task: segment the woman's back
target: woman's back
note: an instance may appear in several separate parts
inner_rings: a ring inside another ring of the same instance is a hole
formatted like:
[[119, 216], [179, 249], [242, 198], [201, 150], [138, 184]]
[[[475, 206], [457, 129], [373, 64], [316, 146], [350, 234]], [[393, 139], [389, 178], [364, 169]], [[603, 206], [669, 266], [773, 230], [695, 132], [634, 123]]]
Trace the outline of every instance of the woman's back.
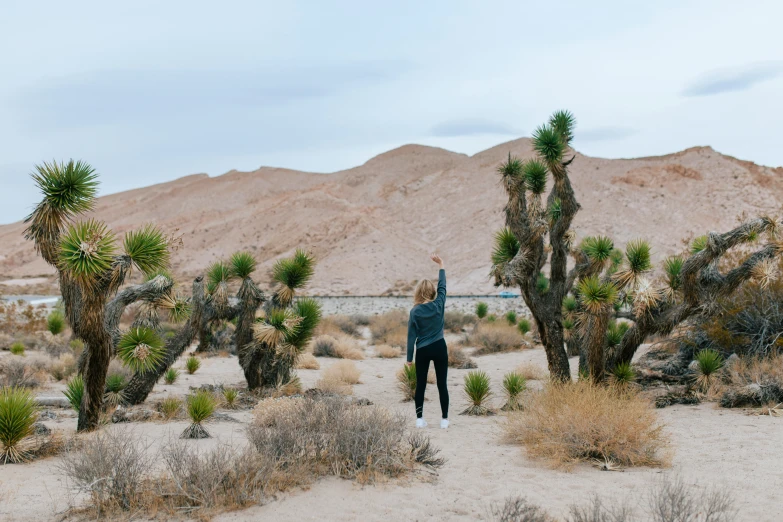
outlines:
[[444, 269], [440, 269], [437, 294], [433, 301], [415, 305], [411, 310], [409, 318], [407, 352], [408, 350], [408, 361], [412, 360], [414, 345], [420, 349], [444, 338], [444, 316], [446, 296], [446, 278]]

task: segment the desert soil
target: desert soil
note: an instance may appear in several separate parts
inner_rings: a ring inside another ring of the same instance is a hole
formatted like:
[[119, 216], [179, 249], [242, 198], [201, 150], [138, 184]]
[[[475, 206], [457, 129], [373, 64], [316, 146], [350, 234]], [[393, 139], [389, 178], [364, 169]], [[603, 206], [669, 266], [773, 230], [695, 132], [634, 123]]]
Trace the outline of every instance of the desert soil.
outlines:
[[[779, 447], [783, 436], [783, 420], [752, 411], [720, 409], [710, 402], [696, 406], [673, 406], [656, 412], [671, 439], [672, 463], [669, 469], [634, 468], [618, 472], [602, 471], [585, 463], [567, 471], [552, 468], [548, 463], [527, 457], [523, 448], [505, 443], [500, 432], [505, 416], [481, 417], [460, 416], [459, 412], [467, 406], [460, 387], [466, 370], [449, 369], [448, 385], [451, 397], [451, 427], [447, 430], [438, 429], [439, 411], [436, 388], [428, 386], [425, 417], [431, 425], [425, 430], [448, 461], [436, 475], [421, 472], [407, 478], [364, 486], [344, 479], [324, 478], [309, 487], [284, 493], [266, 504], [216, 516], [217, 521], [275, 520], [280, 521], [323, 520], [345, 521], [418, 520], [486, 520], [492, 503], [501, 502], [509, 495], [523, 495], [556, 516], [566, 516], [570, 504], [587, 502], [594, 493], [606, 498], [635, 497], [643, 500], [649, 489], [667, 474], [679, 474], [686, 483], [729, 488], [733, 492], [742, 521], [774, 521], [783, 519], [783, 475], [780, 471]], [[72, 492], [58, 469], [59, 458], [53, 457], [22, 465], [0, 466], [0, 520], [61, 520], [70, 505], [81, 505], [86, 499]], [[414, 430], [413, 403], [401, 401], [394, 376], [404, 359], [377, 359], [372, 346], [365, 346], [366, 359], [355, 362], [361, 371], [361, 384], [354, 386], [354, 395], [405, 414]], [[147, 402], [172, 395], [184, 397], [191, 387], [207, 384], [244, 385], [244, 380], [235, 356], [205, 358], [196, 375], [184, 373], [175, 385], [158, 384]], [[479, 368], [489, 373], [497, 393], [504, 373], [525, 362], [547, 368], [542, 347], [520, 351], [477, 357]], [[177, 437], [188, 424], [183, 421], [145, 422], [110, 426], [105, 429], [122, 430], [149, 443], [151, 452]], [[213, 439], [188, 442], [205, 449], [221, 443], [242, 444], [246, 441], [243, 430], [252, 417], [248, 411], [221, 411], [237, 421], [219, 420], [208, 425]], [[55, 408], [56, 419], [44, 422], [48, 427], [72, 434], [76, 423], [73, 412]], [[322, 371], [338, 360], [319, 357], [321, 370], [298, 370], [304, 387], [313, 387]], [[51, 383], [39, 395], [57, 396], [64, 385]], [[503, 401], [499, 395], [492, 401], [499, 407]], [[454, 335], [447, 337], [451, 344], [457, 342]], [[182, 359], [175, 365], [182, 369]]]

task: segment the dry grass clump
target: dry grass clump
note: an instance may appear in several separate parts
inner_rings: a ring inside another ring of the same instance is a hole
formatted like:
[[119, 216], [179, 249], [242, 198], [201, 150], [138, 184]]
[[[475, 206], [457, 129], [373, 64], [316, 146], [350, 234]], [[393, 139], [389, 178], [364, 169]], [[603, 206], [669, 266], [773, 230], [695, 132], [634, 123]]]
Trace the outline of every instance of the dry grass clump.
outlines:
[[510, 441], [523, 444], [531, 455], [548, 459], [555, 465], [569, 466], [577, 462], [597, 459], [608, 465], [635, 466], [660, 466], [665, 463], [661, 453], [667, 443], [667, 439], [654, 411], [649, 403], [630, 390], [604, 386], [596, 386], [587, 381], [563, 384], [547, 384], [541, 392], [528, 394], [524, 403], [524, 412], [509, 414], [505, 427], [506, 436]]
[[527, 343], [523, 338], [518, 329], [505, 323], [486, 323], [477, 325], [471, 334], [466, 337], [463, 343], [477, 348], [473, 355], [483, 355], [508, 351], [528, 347]]
[[0, 361], [0, 386], [14, 387], [19, 388], [35, 388], [41, 385], [45, 377], [31, 366], [26, 358], [10, 357]]
[[348, 396], [353, 395], [353, 390], [352, 386], [343, 382], [338, 380], [322, 378], [315, 382], [315, 388], [328, 394]]
[[162, 400], [158, 406], [158, 409], [166, 420], [171, 420], [179, 416], [183, 409], [183, 402], [180, 398], [173, 397], [168, 397]]
[[763, 357], [742, 357], [736, 358], [725, 365], [721, 371], [723, 381], [719, 386], [723, 391], [719, 404], [724, 407], [761, 406], [771, 403], [775, 406], [783, 401], [783, 355]]
[[50, 366], [50, 373], [55, 380], [59, 381], [67, 379], [76, 372], [76, 358], [70, 353], [65, 353], [60, 355], [58, 359], [53, 361]]
[[517, 367], [515, 372], [522, 376], [526, 380], [537, 380], [542, 381], [548, 379], [548, 374], [546, 370], [535, 364], [531, 362], [526, 362]]
[[408, 314], [403, 310], [397, 309], [382, 314], [371, 317], [369, 326], [372, 337], [372, 343], [376, 345], [385, 344], [393, 346], [403, 347], [407, 345], [407, 332]]
[[329, 357], [356, 360], [360, 360], [364, 359], [364, 354], [359, 344], [353, 339], [344, 335], [337, 337], [329, 335], [322, 335], [315, 338], [312, 342], [312, 351], [314, 356], [319, 357]]
[[365, 316], [330, 315], [322, 318], [318, 326], [317, 331], [321, 334], [335, 335], [344, 334], [353, 337], [361, 337], [360, 323], [365, 323]]
[[360, 383], [360, 371], [352, 361], [346, 360], [342, 361], [338, 361], [331, 365], [323, 373], [323, 379], [336, 381], [351, 385]]
[[298, 356], [295, 367], [297, 369], [309, 369], [316, 370], [320, 369], [320, 364], [312, 353], [306, 352]]
[[376, 356], [382, 358], [393, 358], [400, 357], [403, 353], [401, 349], [397, 347], [393, 347], [389, 345], [380, 345], [375, 347]]
[[465, 327], [476, 323], [478, 319], [474, 314], [466, 314], [459, 311], [446, 311], [444, 315], [444, 326], [445, 330], [456, 333], [462, 332]]
[[450, 346], [448, 349], [448, 366], [457, 369], [474, 369], [478, 367], [474, 360], [466, 354], [463, 348], [459, 346]]

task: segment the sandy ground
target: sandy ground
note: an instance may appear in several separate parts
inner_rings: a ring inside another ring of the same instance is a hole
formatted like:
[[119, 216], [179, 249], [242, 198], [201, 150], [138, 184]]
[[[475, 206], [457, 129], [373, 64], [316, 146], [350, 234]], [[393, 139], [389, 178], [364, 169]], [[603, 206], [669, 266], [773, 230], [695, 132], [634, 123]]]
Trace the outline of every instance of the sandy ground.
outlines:
[[[376, 520], [486, 520], [491, 502], [502, 502], [507, 496], [520, 494], [545, 507], [555, 516], [565, 516], [569, 505], [586, 501], [594, 493], [610, 498], [633, 496], [643, 499], [649, 489], [667, 473], [679, 473], [688, 484], [725, 486], [733, 491], [742, 521], [774, 521], [783, 519], [783, 475], [780, 471], [779, 447], [783, 436], [783, 419], [751, 414], [747, 411], [718, 409], [714, 404], [670, 407], [657, 412], [671, 438], [673, 454], [672, 467], [665, 470], [640, 468], [617, 472], [605, 472], [584, 464], [568, 472], [550, 468], [547, 463], [528, 458], [522, 448], [504, 443], [501, 436], [502, 415], [481, 418], [458, 415], [467, 405], [460, 391], [465, 370], [449, 370], [452, 426], [447, 430], [437, 428], [439, 413], [436, 387], [428, 386], [424, 417], [431, 423], [426, 431], [448, 462], [435, 476], [422, 472], [412, 477], [364, 487], [351, 481], [333, 478], [320, 480], [307, 489], [287, 492], [268, 504], [217, 516], [216, 521], [299, 520], [371, 521]], [[22, 465], [0, 466], [0, 520], [56, 520], [65, 513], [70, 503], [77, 504], [83, 500], [71, 493], [57, 467], [59, 458], [49, 458]], [[400, 402], [394, 375], [404, 360], [375, 358], [373, 347], [366, 347], [367, 359], [356, 362], [362, 373], [361, 384], [354, 386], [354, 394], [408, 415], [413, 430], [413, 404]], [[173, 395], [184, 396], [191, 386], [206, 384], [241, 384], [244, 380], [235, 357], [204, 358], [201, 369], [193, 376], [184, 373], [177, 385], [158, 385], [150, 399]], [[527, 361], [546, 368], [544, 351], [540, 348], [476, 358], [480, 368], [488, 372], [498, 393], [503, 374]], [[149, 442], [151, 452], [176, 436], [187, 426], [184, 421], [113, 425], [108, 429], [130, 429], [133, 435]], [[208, 426], [214, 439], [189, 442], [205, 447], [223, 442], [240, 443], [245, 440], [243, 429], [250, 416], [248, 412], [224, 412], [240, 422], [219, 421]], [[57, 409], [58, 419], [45, 422], [51, 428], [72, 432], [76, 424], [72, 412]], [[312, 387], [322, 371], [337, 360], [320, 358], [321, 370], [299, 370], [304, 387]], [[51, 385], [41, 395], [52, 395], [63, 386]], [[502, 404], [500, 395], [493, 400], [497, 407]]]

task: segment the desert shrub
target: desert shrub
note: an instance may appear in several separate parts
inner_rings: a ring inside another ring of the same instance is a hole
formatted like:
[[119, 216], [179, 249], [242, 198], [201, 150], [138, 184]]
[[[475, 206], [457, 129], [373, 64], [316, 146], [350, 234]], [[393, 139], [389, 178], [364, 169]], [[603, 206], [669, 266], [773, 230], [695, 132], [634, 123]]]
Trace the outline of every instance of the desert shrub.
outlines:
[[297, 358], [295, 367], [298, 369], [309, 369], [316, 370], [320, 369], [320, 365], [314, 355], [306, 352], [299, 355]]
[[511, 310], [510, 310], [504, 316], [506, 320], [510, 326], [515, 326], [517, 323], [517, 315], [515, 311]]
[[487, 317], [488, 311], [488, 307], [487, 303], [483, 302], [478, 302], [475, 307], [475, 312], [476, 316], [480, 319], [485, 319], [483, 318]]
[[520, 400], [522, 392], [524, 392], [526, 388], [526, 382], [523, 376], [515, 372], [509, 372], [504, 376], [503, 383], [504, 393], [506, 397], [506, 404], [501, 408], [505, 411], [517, 411], [521, 406]]
[[16, 355], [23, 356], [25, 352], [25, 345], [21, 342], [16, 342], [12, 343], [9, 349], [11, 353], [11, 354]]
[[342, 381], [335, 379], [322, 378], [316, 381], [315, 387], [319, 390], [327, 394], [348, 396], [353, 394], [353, 390], [352, 386]]
[[349, 337], [341, 336], [338, 338], [328, 335], [323, 335], [313, 339], [313, 355], [317, 357], [328, 357], [360, 360], [364, 358], [364, 354], [356, 341]]
[[161, 412], [165, 419], [170, 420], [178, 416], [182, 409], [183, 404], [181, 399], [174, 397], [167, 397], [161, 401], [158, 408], [160, 412]]
[[126, 378], [121, 374], [114, 373], [107, 376], [106, 381], [106, 391], [104, 397], [104, 401], [111, 406], [118, 406], [125, 401], [123, 391], [127, 384]]
[[468, 344], [477, 347], [474, 355], [483, 355], [508, 351], [522, 347], [525, 343], [518, 330], [508, 325], [502, 324], [483, 324], [476, 327], [466, 340]]
[[510, 414], [505, 426], [506, 435], [509, 440], [524, 445], [531, 455], [551, 460], [553, 464], [569, 466], [576, 462], [598, 459], [602, 462], [626, 466], [656, 466], [664, 463], [660, 453], [668, 441], [650, 403], [631, 391], [609, 386], [592, 385], [588, 380], [565, 384], [546, 384], [543, 391], [528, 394], [521, 412]]
[[777, 404], [783, 402], [783, 355], [766, 357], [740, 357], [727, 361], [721, 373], [722, 379], [726, 387], [720, 399], [720, 406], [725, 407], [760, 406], [770, 403]]
[[182, 433], [181, 438], [194, 439], [209, 438], [210, 434], [206, 430], [203, 425], [213, 414], [216, 408], [216, 402], [214, 397], [208, 390], [198, 390], [193, 394], [188, 396], [186, 402], [186, 411], [191, 420], [191, 425]]
[[467, 373], [464, 377], [464, 382], [463, 391], [470, 404], [468, 408], [463, 411], [462, 414], [475, 415], [486, 415], [493, 412], [486, 404], [492, 395], [490, 387], [490, 378], [485, 372], [478, 370], [474, 370]]
[[723, 358], [717, 351], [710, 349], [704, 349], [697, 353], [695, 357], [696, 365], [695, 371], [696, 383], [699, 388], [703, 391], [707, 391], [715, 382], [717, 373], [723, 366]]
[[64, 330], [65, 326], [65, 318], [63, 313], [59, 310], [54, 309], [48, 316], [47, 319], [47, 327], [48, 331], [54, 335], [58, 335]]
[[446, 311], [444, 315], [444, 327], [447, 331], [456, 332], [460, 332], [467, 326], [476, 323], [476, 317], [470, 314], [466, 314], [459, 311]]
[[531, 329], [530, 321], [525, 318], [523, 318], [518, 321], [517, 326], [518, 331], [523, 335], [527, 334]]
[[402, 310], [397, 309], [379, 315], [373, 316], [370, 320], [369, 326], [372, 337], [372, 344], [388, 344], [394, 346], [405, 346], [407, 343], [407, 330], [408, 314]]
[[68, 378], [76, 372], [76, 360], [73, 355], [69, 353], [66, 353], [59, 356], [59, 358], [50, 365], [50, 372], [53, 378], [58, 381]]
[[527, 362], [522, 364], [516, 368], [515, 372], [522, 376], [526, 380], [546, 380], [548, 375], [546, 371], [539, 366], [531, 362]]
[[330, 315], [322, 318], [319, 328], [324, 332], [336, 333], [339, 332], [353, 337], [357, 337], [361, 335], [358, 323], [352, 317], [341, 315]]
[[23, 388], [9, 387], [2, 387], [0, 391], [0, 463], [5, 464], [23, 462], [29, 459], [29, 454], [20, 447], [22, 441], [34, 433], [34, 425], [38, 417], [38, 409], [33, 396], [29, 390]]
[[312, 347], [313, 355], [317, 357], [337, 357], [336, 350], [337, 340], [333, 337], [329, 335], [321, 335], [312, 340]]
[[303, 389], [301, 379], [297, 375], [292, 373], [288, 381], [278, 383], [275, 390], [275, 396], [280, 397], [298, 395], [302, 393]]
[[512, 496], [505, 499], [504, 503], [493, 503], [490, 509], [490, 513], [494, 521], [499, 522], [554, 522], [554, 519], [547, 514], [543, 509], [536, 505], [529, 503], [525, 497], [519, 496]]
[[178, 379], [181, 373], [176, 369], [171, 366], [164, 374], [164, 379], [165, 383], [169, 385], [173, 385]]
[[369, 326], [370, 322], [370, 316], [365, 314], [353, 314], [349, 316], [352, 321], [357, 325], [362, 326]]
[[650, 493], [648, 501], [648, 513], [651, 519], [656, 522], [682, 521], [705, 522], [730, 522], [736, 519], [737, 515], [732, 496], [729, 490], [723, 490], [716, 488], [708, 489], [686, 485], [680, 477], [665, 477]]
[[33, 388], [38, 387], [41, 383], [39, 376], [27, 363], [24, 359], [18, 358], [7, 358], [4, 360], [0, 361], [0, 384], [3, 386], [18, 388]]
[[405, 437], [406, 420], [402, 415], [377, 406], [363, 406], [337, 398], [315, 399], [281, 399], [274, 415], [264, 414], [248, 427], [248, 438], [259, 453], [270, 458], [276, 468], [288, 470], [292, 482], [304, 483], [318, 476], [334, 475], [346, 478], [356, 478], [364, 482], [383, 477], [396, 477], [406, 472], [415, 463], [437, 467], [443, 464], [425, 436]]
[[78, 448], [71, 448], [63, 456], [59, 469], [78, 491], [89, 495], [95, 508], [100, 512], [113, 508], [128, 510], [142, 504], [146, 493], [145, 479], [151, 469], [153, 460], [151, 455], [147, 454], [145, 443], [127, 430], [115, 429], [99, 431]]
[[79, 412], [84, 394], [84, 380], [82, 376], [77, 374], [66, 383], [66, 388], [63, 392], [73, 409], [77, 412]]
[[384, 358], [394, 358], [402, 356], [402, 351], [398, 348], [387, 345], [380, 345], [375, 347], [375, 350], [377, 357]]
[[398, 389], [403, 393], [403, 401], [410, 401], [414, 399], [417, 382], [416, 369], [415, 363], [408, 365], [404, 365], [397, 373]]
[[237, 400], [239, 393], [237, 389], [231, 388], [224, 388], [222, 392], [223, 400], [224, 405], [228, 408], [231, 409], [235, 408]]
[[360, 383], [360, 372], [354, 363], [348, 360], [336, 361], [323, 372], [323, 378], [326, 380], [332, 380], [351, 385]]
[[74, 355], [74, 356], [78, 358], [84, 350], [84, 342], [79, 339], [71, 339], [68, 344]]
[[478, 367], [474, 360], [467, 355], [462, 347], [458, 346], [448, 347], [448, 366], [457, 369], [473, 369]]
[[200, 359], [194, 356], [191, 356], [186, 359], [185, 363], [185, 367], [187, 372], [192, 375], [200, 368], [201, 364]]
[[612, 383], [618, 386], [626, 386], [634, 382], [636, 378], [636, 373], [631, 364], [631, 363], [624, 362], [618, 364], [611, 372], [610, 379]]
[[486, 321], [489, 323], [495, 323], [497, 319], [497, 316], [494, 314], [490, 314], [486, 316]]

